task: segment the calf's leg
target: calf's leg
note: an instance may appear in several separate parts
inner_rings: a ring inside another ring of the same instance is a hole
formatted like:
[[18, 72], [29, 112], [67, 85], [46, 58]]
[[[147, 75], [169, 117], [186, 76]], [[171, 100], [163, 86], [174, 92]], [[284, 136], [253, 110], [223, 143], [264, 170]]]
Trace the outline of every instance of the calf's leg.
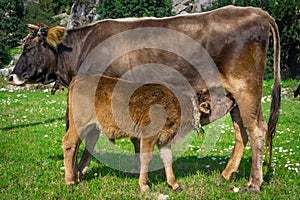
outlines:
[[173, 190], [181, 191], [182, 190], [178, 183], [177, 184], [176, 180], [172, 167], [172, 162], [173, 162], [172, 158], [172, 154], [171, 145], [169, 145], [159, 148], [161, 158], [163, 161], [168, 184]]
[[85, 149], [79, 164], [79, 170], [82, 175], [86, 174], [89, 168], [90, 163], [94, 149], [95, 145], [99, 139], [100, 131], [95, 128], [90, 131], [85, 140], [86, 144]]
[[152, 159], [155, 142], [155, 139], [152, 137], [148, 138], [142, 138], [141, 141], [141, 149], [140, 158], [141, 166], [140, 171], [139, 182], [141, 193], [150, 189], [147, 183], [148, 181], [148, 173], [149, 165]]
[[81, 142], [81, 141], [77, 132], [73, 127], [70, 127], [65, 135], [62, 140], [63, 146], [64, 157], [65, 175], [65, 182], [67, 185], [71, 185], [75, 183], [77, 181], [79, 181], [79, 174], [77, 161], [78, 149]]
[[239, 167], [242, 156], [245, 148], [248, 141], [248, 137], [240, 115], [240, 112], [238, 107], [236, 107], [230, 112], [233, 123], [235, 134], [235, 143], [233, 151], [231, 156], [228, 162], [226, 167], [222, 173], [222, 177], [226, 180], [229, 180], [232, 173], [237, 172]]
[[133, 168], [131, 172], [134, 173], [139, 173], [140, 169], [140, 141], [141, 143], [140, 139], [136, 138], [131, 138], [131, 142], [133, 143], [135, 151], [135, 157], [134, 164]]

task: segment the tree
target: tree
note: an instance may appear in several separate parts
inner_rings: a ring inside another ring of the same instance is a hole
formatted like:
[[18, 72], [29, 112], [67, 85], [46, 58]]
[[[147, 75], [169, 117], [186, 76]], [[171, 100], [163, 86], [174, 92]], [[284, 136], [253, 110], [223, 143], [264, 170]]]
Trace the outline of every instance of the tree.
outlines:
[[112, 18], [113, 19], [117, 18], [132, 17], [140, 17], [149, 16], [160, 17], [171, 16], [172, 4], [171, 0], [130, 0], [132, 1], [126, 0], [102, 0], [99, 4], [97, 11], [98, 14], [100, 19]]
[[19, 37], [22, 31], [22, 25], [21, 20], [23, 16], [23, 5], [24, 1], [22, 0], [0, 0], [0, 54], [0, 68], [1, 68], [6, 64], [9, 62], [9, 56], [8, 52], [9, 48], [13, 46], [17, 46], [19, 42]]
[[38, 24], [42, 22], [50, 26], [53, 26], [58, 24], [59, 22], [55, 19], [52, 17], [54, 16], [61, 13], [62, 12], [68, 12], [71, 6], [71, 1], [65, 1], [67, 0], [62, 1], [56, 0], [27, 0], [25, 4], [24, 15], [24, 20], [23, 18], [24, 23], [27, 23]]

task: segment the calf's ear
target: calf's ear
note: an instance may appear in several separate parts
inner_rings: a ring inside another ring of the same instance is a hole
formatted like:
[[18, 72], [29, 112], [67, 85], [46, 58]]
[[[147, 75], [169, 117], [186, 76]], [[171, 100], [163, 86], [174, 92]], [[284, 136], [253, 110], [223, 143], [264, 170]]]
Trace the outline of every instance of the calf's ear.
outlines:
[[60, 26], [56, 26], [54, 27], [53, 27], [48, 30], [46, 38], [45, 38], [47, 43], [52, 46], [52, 47], [57, 48], [57, 45], [61, 43], [65, 36], [66, 32], [65, 28]]

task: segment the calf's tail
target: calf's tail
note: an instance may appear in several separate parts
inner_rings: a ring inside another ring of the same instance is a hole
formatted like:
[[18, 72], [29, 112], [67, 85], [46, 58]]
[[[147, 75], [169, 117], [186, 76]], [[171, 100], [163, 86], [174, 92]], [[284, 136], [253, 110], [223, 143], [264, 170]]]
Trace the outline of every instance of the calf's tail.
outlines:
[[278, 120], [280, 104], [281, 100], [281, 93], [280, 78], [281, 80], [280, 73], [280, 40], [279, 33], [277, 25], [273, 19], [270, 22], [270, 26], [273, 37], [274, 49], [274, 65], [273, 63], [274, 71], [274, 83], [272, 91], [272, 98], [270, 111], [270, 115], [268, 123], [268, 130], [266, 136], [266, 152], [268, 159], [268, 169], [270, 169], [272, 160], [272, 139], [274, 138], [275, 134], [276, 125]]

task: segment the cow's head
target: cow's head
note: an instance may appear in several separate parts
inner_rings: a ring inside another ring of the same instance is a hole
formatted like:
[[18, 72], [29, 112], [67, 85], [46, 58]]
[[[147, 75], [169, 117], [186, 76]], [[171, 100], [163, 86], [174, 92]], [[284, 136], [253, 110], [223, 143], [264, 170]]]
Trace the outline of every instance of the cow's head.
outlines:
[[57, 45], [61, 43], [65, 35], [65, 28], [58, 26], [48, 29], [48, 27], [42, 24], [38, 25], [26, 25], [30, 30], [28, 35], [23, 39], [23, 51], [14, 69], [8, 79], [11, 84], [16, 85], [21, 85], [27, 83], [40, 83], [47, 84], [55, 81], [55, 75], [54, 70], [57, 63]]

